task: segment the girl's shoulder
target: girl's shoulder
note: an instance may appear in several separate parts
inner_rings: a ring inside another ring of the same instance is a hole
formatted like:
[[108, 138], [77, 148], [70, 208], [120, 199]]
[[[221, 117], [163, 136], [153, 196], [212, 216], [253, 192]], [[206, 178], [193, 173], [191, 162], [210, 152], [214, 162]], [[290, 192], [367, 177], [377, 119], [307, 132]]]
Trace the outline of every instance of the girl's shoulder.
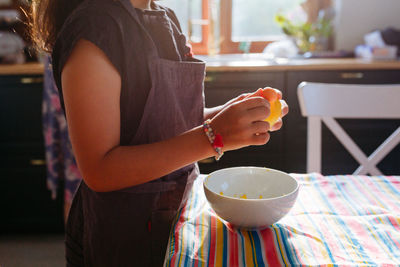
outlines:
[[91, 1], [89, 0], [82, 3], [68, 16], [63, 25], [60, 31], [59, 36], [66, 35], [66, 34], [75, 33], [79, 34], [82, 30], [88, 30], [96, 32], [104, 31], [104, 30], [109, 28], [118, 26], [121, 18], [120, 14], [122, 13], [120, 5], [118, 5], [116, 1]]
[[122, 73], [122, 52], [119, 47], [124, 39], [123, 35], [126, 31], [123, 21], [124, 11], [117, 1], [93, 0], [86, 0], [77, 7], [67, 18], [58, 34], [56, 42], [53, 48], [52, 54], [53, 70], [57, 86], [61, 86], [60, 81], [61, 72], [66, 62], [77, 42], [82, 39], [89, 41], [94, 44], [103, 51], [119, 72]]

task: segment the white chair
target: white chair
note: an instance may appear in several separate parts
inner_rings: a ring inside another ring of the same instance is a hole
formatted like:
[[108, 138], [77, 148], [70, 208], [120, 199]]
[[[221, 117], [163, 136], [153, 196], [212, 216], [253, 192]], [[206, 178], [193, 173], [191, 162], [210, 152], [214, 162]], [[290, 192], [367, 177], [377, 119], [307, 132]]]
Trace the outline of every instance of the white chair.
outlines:
[[371, 119], [400, 119], [400, 84], [386, 85], [362, 85], [313, 83], [303, 82], [298, 87], [298, 97], [302, 114], [307, 118], [307, 172], [317, 172], [321, 173], [321, 121], [323, 121], [330, 130], [360, 165], [353, 174], [358, 175], [382, 175], [380, 170], [375, 166], [400, 142], [400, 125], [368, 158], [337, 122], [334, 118]]

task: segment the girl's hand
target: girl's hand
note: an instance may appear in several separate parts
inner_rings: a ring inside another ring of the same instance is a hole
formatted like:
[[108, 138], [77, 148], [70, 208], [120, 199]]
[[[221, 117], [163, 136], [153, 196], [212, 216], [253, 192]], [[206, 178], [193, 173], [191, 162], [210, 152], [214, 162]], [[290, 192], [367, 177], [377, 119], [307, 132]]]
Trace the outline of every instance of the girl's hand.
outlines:
[[231, 105], [232, 104], [242, 100], [250, 96], [251, 93], [244, 93], [230, 100], [224, 104], [222, 109], [223, 109]]
[[268, 101], [262, 97], [252, 97], [246, 98], [244, 94], [237, 98], [233, 99], [231, 103], [228, 105], [212, 118], [211, 125], [215, 132], [220, 134], [222, 136], [224, 145], [223, 150], [224, 151], [232, 150], [251, 145], [262, 145], [268, 142], [270, 136], [268, 132], [270, 128], [269, 123], [264, 121], [269, 115], [270, 111], [270, 105]]
[[244, 94], [242, 94], [232, 99], [225, 103], [225, 104], [210, 108], [205, 108], [204, 111], [204, 120], [210, 119], [227, 107], [234, 103], [238, 102], [238, 101], [242, 100], [250, 94], [248, 93]]
[[282, 126], [283, 122], [282, 123], [282, 118], [287, 115], [289, 109], [287, 104], [286, 101], [282, 100], [282, 95], [281, 91], [270, 87], [268, 87], [261, 89], [262, 88], [259, 89], [255, 92], [247, 95], [246, 98], [249, 97], [260, 96], [266, 99], [271, 103], [275, 101], [279, 100], [280, 102], [281, 109], [279, 118], [275, 121], [273, 125], [270, 126], [270, 131], [275, 131], [279, 130]]
[[[227, 102], [218, 114], [211, 120], [212, 128], [223, 137], [224, 146], [223, 151], [232, 150], [251, 145], [263, 145], [268, 142], [270, 137], [269, 132], [279, 130], [283, 124], [282, 119], [288, 112], [288, 105], [282, 98], [282, 94], [279, 90], [272, 88], [259, 89], [253, 93], [243, 94]], [[270, 115], [270, 103], [279, 99], [281, 106], [281, 116], [272, 126], [264, 120]]]

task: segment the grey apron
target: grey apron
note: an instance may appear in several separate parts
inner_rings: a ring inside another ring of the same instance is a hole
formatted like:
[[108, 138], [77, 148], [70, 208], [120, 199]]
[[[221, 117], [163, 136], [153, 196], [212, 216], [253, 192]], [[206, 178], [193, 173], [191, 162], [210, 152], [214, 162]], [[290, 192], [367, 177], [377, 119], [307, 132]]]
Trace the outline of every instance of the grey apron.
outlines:
[[[192, 164], [168, 175], [147, 183], [116, 191], [101, 193], [95, 192], [88, 188], [86, 184], [82, 182], [74, 198], [66, 229], [66, 251], [67, 265], [73, 266], [162, 266], [169, 235], [170, 227], [178, 209], [185, 200], [194, 180], [199, 173], [197, 164]], [[135, 10], [128, 0], [120, 0], [135, 21], [139, 24], [147, 39], [149, 49], [147, 53], [152, 86], [149, 93], [140, 125], [135, 136], [130, 143], [132, 145], [152, 143], [173, 137], [201, 124], [203, 120], [203, 83], [205, 72], [205, 65], [202, 61], [184, 62], [166, 60], [158, 57], [157, 49], [149, 34], [139, 20]], [[153, 165], [157, 169], [157, 161]]]

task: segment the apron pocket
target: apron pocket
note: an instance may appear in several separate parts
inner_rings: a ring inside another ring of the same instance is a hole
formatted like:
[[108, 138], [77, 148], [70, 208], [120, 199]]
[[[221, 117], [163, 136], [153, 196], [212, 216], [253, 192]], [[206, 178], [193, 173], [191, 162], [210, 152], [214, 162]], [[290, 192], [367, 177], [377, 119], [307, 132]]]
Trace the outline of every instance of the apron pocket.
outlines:
[[160, 210], [152, 212], [151, 220], [151, 229], [150, 227], [151, 235], [152, 256], [153, 262], [153, 266], [162, 266], [164, 261], [167, 246], [171, 227], [177, 213], [177, 210]]

